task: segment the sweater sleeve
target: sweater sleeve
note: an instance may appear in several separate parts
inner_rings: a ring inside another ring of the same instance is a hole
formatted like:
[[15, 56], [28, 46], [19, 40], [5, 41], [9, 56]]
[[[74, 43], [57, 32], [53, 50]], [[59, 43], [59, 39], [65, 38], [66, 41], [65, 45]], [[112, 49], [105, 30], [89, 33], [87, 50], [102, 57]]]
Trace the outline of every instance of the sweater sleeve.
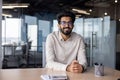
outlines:
[[86, 56], [85, 45], [82, 39], [81, 40], [79, 46], [78, 55], [77, 60], [78, 58], [79, 64], [81, 64], [83, 66], [84, 70], [87, 68], [87, 61]]

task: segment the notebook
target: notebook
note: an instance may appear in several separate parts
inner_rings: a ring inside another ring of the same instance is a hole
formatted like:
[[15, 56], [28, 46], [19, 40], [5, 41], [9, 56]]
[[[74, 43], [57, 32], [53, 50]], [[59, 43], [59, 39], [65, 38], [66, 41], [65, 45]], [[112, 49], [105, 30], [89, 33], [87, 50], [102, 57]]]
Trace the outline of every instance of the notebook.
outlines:
[[59, 74], [55, 74], [57, 75], [41, 75], [41, 78], [44, 80], [67, 80], [67, 76], [65, 75]]

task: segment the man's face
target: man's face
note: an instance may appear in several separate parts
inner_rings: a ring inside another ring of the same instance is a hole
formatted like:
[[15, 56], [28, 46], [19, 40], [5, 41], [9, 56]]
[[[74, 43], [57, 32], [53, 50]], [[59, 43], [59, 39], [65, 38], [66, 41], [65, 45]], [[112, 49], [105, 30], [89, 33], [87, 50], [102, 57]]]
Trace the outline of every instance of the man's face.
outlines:
[[59, 25], [58, 23], [58, 26], [61, 32], [65, 35], [70, 35], [70, 33], [71, 33], [74, 26], [72, 22], [72, 21], [71, 17], [62, 17], [60, 23]]

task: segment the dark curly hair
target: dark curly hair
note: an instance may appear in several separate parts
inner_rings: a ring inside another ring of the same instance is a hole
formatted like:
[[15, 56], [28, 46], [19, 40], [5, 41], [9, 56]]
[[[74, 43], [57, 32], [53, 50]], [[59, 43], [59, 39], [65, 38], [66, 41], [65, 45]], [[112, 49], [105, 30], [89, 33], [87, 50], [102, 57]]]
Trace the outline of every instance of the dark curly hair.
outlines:
[[75, 14], [69, 11], [64, 11], [58, 14], [57, 15], [57, 20], [60, 25], [61, 18], [64, 17], [71, 17], [72, 21], [73, 24], [75, 20]]

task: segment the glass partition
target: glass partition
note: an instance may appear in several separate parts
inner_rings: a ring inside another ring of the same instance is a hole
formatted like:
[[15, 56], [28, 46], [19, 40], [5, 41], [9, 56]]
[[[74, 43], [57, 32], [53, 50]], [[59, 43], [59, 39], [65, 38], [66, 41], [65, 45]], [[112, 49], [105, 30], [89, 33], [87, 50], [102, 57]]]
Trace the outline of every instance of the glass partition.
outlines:
[[2, 21], [2, 43], [15, 43], [13, 42], [19, 43], [17, 42], [21, 41], [21, 28], [23, 21], [22, 23], [23, 20], [19, 18], [4, 18], [6, 19]]
[[[64, 9], [66, 10], [66, 5], [68, 6], [67, 10], [74, 12], [78, 18], [77, 17], [74, 26], [75, 24], [75, 26], [73, 30], [74, 31], [83, 36], [86, 46], [88, 64], [89, 66], [93, 66], [94, 62], [101, 62], [107, 66], [114, 67], [115, 65], [115, 54], [114, 56], [115, 50], [115, 30], [116, 26], [115, 21], [110, 21], [110, 19], [114, 20], [118, 20], [119, 18], [119, 0], [118, 3], [111, 0], [109, 1], [105, 1], [101, 0], [99, 1], [89, 0], [91, 1], [86, 0], [82, 1], [83, 0], [76, 1], [78, 2], [74, 1], [71, 6], [71, 4], [65, 4], [70, 2], [68, 1], [62, 1], [64, 5], [58, 5], [59, 7], [52, 7], [57, 5], [53, 5], [56, 4], [62, 4], [55, 0], [51, 1], [47, 0], [46, 1], [42, 0], [41, 1], [33, 0], [3, 0], [2, 13], [2, 50], [5, 57], [5, 62], [3, 62], [5, 66], [6, 68], [6, 66], [10, 60], [15, 59], [15, 66], [10, 67], [10, 68], [27, 67], [36, 67], [36, 65], [40, 65], [38, 66], [41, 67], [42, 63], [43, 44], [45, 44], [45, 41], [48, 34], [53, 31], [58, 31], [56, 16], [57, 13]], [[80, 13], [81, 7], [80, 5], [83, 3], [83, 11], [85, 10], [86, 13]], [[9, 57], [5, 55], [5, 51], [8, 52], [9, 56], [13, 56], [8, 61]], [[78, 11], [76, 8], [77, 11], [72, 11], [75, 10], [73, 7], [74, 6], [78, 7]], [[27, 7], [21, 7], [24, 3]], [[17, 5], [11, 8], [9, 7], [13, 5]], [[48, 4], [53, 2], [52, 6]], [[10, 47], [9, 49], [3, 47]], [[11, 66], [12, 62], [8, 64]], [[100, 6], [101, 3], [106, 3], [101, 5]], [[6, 4], [8, 6], [5, 8]], [[17, 6], [20, 5], [20, 7]], [[43, 5], [41, 4], [44, 3]], [[110, 5], [112, 4], [113, 6]], [[89, 5], [89, 10], [88, 8]]]

